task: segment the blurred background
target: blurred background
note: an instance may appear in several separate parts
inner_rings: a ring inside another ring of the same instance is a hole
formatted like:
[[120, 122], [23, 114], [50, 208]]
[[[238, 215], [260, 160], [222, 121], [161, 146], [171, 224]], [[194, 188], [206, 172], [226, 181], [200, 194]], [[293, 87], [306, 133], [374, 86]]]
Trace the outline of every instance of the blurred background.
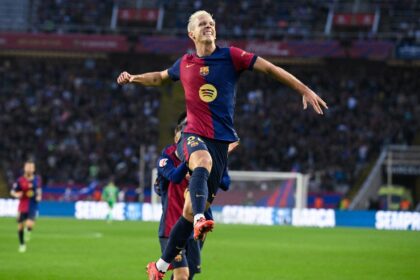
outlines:
[[[307, 202], [308, 208], [407, 210], [420, 210], [420, 2], [403, 0], [362, 1], [358, 0], [327, 1], [211, 0], [179, 1], [161, 0], [1, 0], [0, 8], [0, 196], [7, 197], [13, 182], [21, 174], [24, 159], [35, 158], [38, 173], [43, 177], [43, 200], [50, 201], [100, 200], [100, 192], [113, 175], [120, 190], [120, 202], [147, 202], [151, 200], [152, 171], [162, 148], [171, 142], [175, 119], [184, 109], [182, 88], [178, 82], [158, 89], [132, 85], [118, 86], [115, 79], [121, 71], [137, 73], [167, 69], [181, 55], [194, 48], [185, 31], [189, 15], [196, 10], [205, 9], [215, 17], [219, 45], [240, 47], [270, 60], [294, 74], [327, 101], [329, 107], [324, 116], [318, 116], [311, 110], [303, 111], [300, 98], [295, 93], [269, 78], [257, 73], [244, 73], [238, 85], [235, 125], [242, 144], [230, 157], [230, 170], [298, 172], [309, 175]], [[249, 187], [235, 186], [225, 195], [232, 200], [216, 200], [216, 204], [224, 204], [288, 207], [287, 197], [294, 196], [294, 191], [282, 182], [269, 186], [257, 183]]]

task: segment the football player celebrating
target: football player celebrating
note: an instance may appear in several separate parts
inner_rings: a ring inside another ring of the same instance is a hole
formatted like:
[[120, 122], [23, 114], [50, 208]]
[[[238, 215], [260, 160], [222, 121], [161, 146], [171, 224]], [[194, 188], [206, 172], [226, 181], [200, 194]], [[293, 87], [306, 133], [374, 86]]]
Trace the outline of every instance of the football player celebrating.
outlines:
[[132, 82], [147, 86], [158, 86], [170, 79], [175, 80], [181, 80], [185, 94], [187, 113], [187, 125], [178, 144], [178, 153], [187, 164], [192, 173], [189, 186], [190, 196], [186, 197], [183, 215], [172, 229], [167, 246], [159, 261], [149, 263], [147, 267], [149, 279], [156, 280], [162, 279], [170, 264], [178, 253], [178, 247], [183, 249], [192, 231], [195, 239], [202, 239], [204, 235], [214, 227], [214, 221], [205, 219], [204, 213], [213, 201], [222, 179], [223, 171], [227, 164], [227, 153], [229, 144], [237, 141], [238, 137], [233, 126], [233, 118], [237, 81], [241, 73], [246, 70], [256, 70], [270, 76], [296, 91], [302, 96], [304, 109], [309, 103], [318, 114], [323, 114], [323, 108], [327, 108], [326, 103], [308, 87], [287, 71], [256, 55], [235, 47], [223, 48], [216, 46], [216, 23], [210, 14], [205, 11], [198, 11], [190, 16], [188, 26], [188, 35], [195, 45], [195, 54], [186, 54], [176, 61], [173, 66], [160, 72], [153, 72], [136, 75], [132, 75], [123, 71], [116, 80], [120, 84]]

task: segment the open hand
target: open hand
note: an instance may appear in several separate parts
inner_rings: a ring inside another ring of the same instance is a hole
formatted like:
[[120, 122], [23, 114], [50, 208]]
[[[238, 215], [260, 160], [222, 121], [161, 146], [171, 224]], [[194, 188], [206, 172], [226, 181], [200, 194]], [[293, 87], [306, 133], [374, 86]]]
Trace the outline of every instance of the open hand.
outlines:
[[303, 94], [302, 100], [303, 104], [303, 108], [304, 110], [307, 109], [308, 103], [314, 108], [315, 112], [319, 114], [323, 114], [323, 110], [321, 109], [328, 109], [328, 107], [325, 101], [321, 98], [314, 92], [311, 89], [307, 88], [306, 88]]

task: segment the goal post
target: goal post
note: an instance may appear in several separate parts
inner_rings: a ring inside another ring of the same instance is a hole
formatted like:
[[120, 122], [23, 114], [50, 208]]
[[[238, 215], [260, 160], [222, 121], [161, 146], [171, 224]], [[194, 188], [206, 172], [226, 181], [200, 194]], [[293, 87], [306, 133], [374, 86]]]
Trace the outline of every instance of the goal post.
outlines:
[[[241, 193], [248, 192], [248, 194], [254, 194], [249, 190], [257, 190], [256, 192], [260, 193], [261, 189], [266, 191], [264, 193], [268, 196], [272, 199], [274, 195], [274, 200], [282, 194], [284, 195], [284, 189], [289, 190], [290, 194], [288, 195], [293, 197], [294, 203], [291, 205], [280, 207], [289, 208], [302, 209], [307, 207], [307, 204], [309, 175], [296, 172], [284, 172], [262, 171], [245, 171], [229, 170], [229, 175], [231, 179], [231, 188], [233, 189], [226, 192], [219, 191], [217, 195], [219, 197], [228, 196], [229, 192]], [[153, 191], [153, 185], [157, 177], [157, 170], [156, 168], [152, 170], [152, 180], [151, 184], [152, 188], [151, 195], [151, 204], [160, 204], [160, 197]], [[269, 205], [258, 205], [261, 206], [272, 206], [279, 207], [280, 204], [273, 205], [267, 204]], [[231, 204], [228, 200], [221, 203], [226, 205]], [[217, 198], [214, 204], [218, 203]]]

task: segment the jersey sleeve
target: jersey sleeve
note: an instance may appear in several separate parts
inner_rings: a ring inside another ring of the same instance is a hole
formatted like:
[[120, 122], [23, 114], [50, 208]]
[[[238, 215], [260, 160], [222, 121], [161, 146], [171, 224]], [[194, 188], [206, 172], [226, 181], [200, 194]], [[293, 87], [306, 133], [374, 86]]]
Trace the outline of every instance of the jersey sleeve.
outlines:
[[178, 81], [180, 78], [180, 69], [181, 59], [183, 58], [179, 58], [168, 70], [169, 77], [174, 81]]
[[158, 174], [159, 174], [165, 178], [165, 179], [177, 184], [181, 182], [184, 177], [185, 177], [188, 170], [186, 163], [182, 163], [177, 167], [176, 168], [171, 158], [165, 154], [164, 154], [159, 158], [158, 163]]
[[246, 70], [253, 70], [253, 67], [257, 57], [254, 53], [247, 52], [239, 48], [235, 47], [230, 47], [230, 54], [236, 71], [240, 72]]

